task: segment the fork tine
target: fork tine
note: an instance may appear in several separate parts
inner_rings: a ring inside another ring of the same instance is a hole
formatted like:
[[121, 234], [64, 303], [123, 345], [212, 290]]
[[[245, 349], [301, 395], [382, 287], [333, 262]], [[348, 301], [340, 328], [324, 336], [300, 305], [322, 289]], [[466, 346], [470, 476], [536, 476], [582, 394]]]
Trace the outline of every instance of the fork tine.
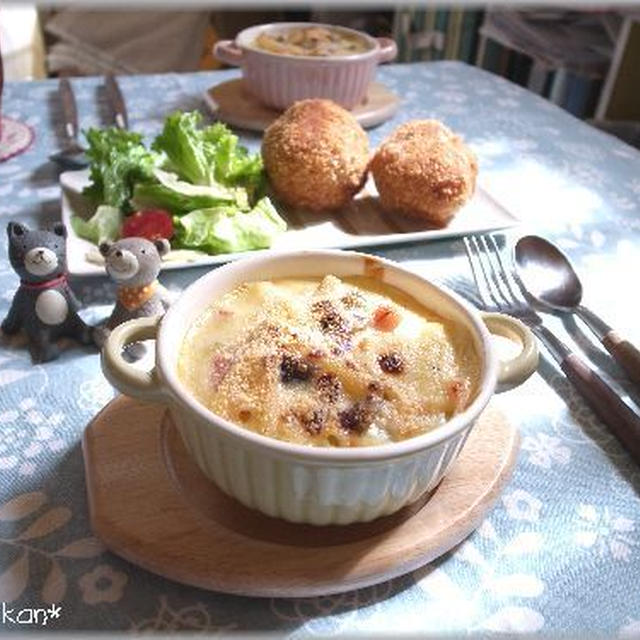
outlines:
[[[500, 266], [497, 262], [494, 253], [494, 247], [497, 251], [497, 245], [493, 237], [487, 234], [479, 236], [478, 240], [487, 270], [493, 284], [493, 289], [495, 297], [499, 298], [498, 307], [508, 306], [512, 304], [507, 291], [505, 292]], [[493, 245], [490, 247], [489, 239]]]
[[472, 235], [464, 238], [464, 244], [474, 280], [480, 297], [486, 309], [491, 307], [500, 309], [502, 305], [498, 297], [494, 292], [495, 287], [489, 274], [489, 265], [486, 265], [482, 250], [477, 236]]
[[[482, 294], [482, 286], [480, 280], [480, 276], [478, 272], [478, 268], [476, 264], [476, 260], [474, 256], [469, 237], [464, 237], [463, 240], [465, 251], [471, 270], [473, 279], [478, 293], [484, 304], [484, 297]], [[469, 236], [472, 238], [474, 236]]]
[[520, 310], [528, 304], [518, 295], [513, 274], [513, 268], [510, 262], [506, 266], [503, 260], [503, 250], [499, 247], [494, 234], [487, 234], [481, 238], [484, 249], [487, 253], [487, 259], [491, 267], [491, 272], [497, 289], [504, 303], [508, 307], [514, 307], [514, 310]]
[[511, 260], [509, 261], [508, 268], [503, 261], [502, 251], [500, 249], [493, 235], [487, 235], [489, 242], [488, 242], [497, 260], [502, 276], [502, 281], [505, 286], [511, 301], [515, 304], [525, 305], [526, 303], [519, 294], [520, 289], [515, 278], [513, 265]]

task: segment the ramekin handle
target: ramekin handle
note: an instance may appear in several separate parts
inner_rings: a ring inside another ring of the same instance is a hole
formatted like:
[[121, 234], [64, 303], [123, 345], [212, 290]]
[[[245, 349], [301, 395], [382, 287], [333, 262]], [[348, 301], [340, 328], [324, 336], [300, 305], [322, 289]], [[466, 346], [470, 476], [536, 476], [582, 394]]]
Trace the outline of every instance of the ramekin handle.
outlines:
[[521, 322], [513, 317], [498, 313], [481, 313], [482, 318], [490, 333], [507, 338], [522, 345], [521, 351], [514, 357], [500, 362], [498, 376], [497, 392], [505, 391], [521, 384], [535, 372], [538, 364], [539, 356], [537, 341], [531, 331]]
[[393, 39], [384, 37], [377, 37], [376, 39], [380, 46], [377, 58], [378, 63], [390, 62], [396, 58], [398, 51], [396, 43]]
[[160, 321], [162, 316], [154, 316], [130, 320], [116, 327], [109, 335], [102, 349], [101, 356], [101, 365], [104, 374], [111, 384], [124, 394], [153, 402], [162, 402], [168, 400], [168, 395], [163, 389], [157, 378], [155, 367], [147, 371], [141, 369], [124, 360], [122, 356], [122, 350], [125, 345], [142, 340], [155, 339]]
[[227, 64], [234, 66], [241, 66], [243, 59], [243, 52], [241, 48], [236, 45], [234, 41], [230, 40], [221, 40], [214, 45], [213, 54], [219, 60]]

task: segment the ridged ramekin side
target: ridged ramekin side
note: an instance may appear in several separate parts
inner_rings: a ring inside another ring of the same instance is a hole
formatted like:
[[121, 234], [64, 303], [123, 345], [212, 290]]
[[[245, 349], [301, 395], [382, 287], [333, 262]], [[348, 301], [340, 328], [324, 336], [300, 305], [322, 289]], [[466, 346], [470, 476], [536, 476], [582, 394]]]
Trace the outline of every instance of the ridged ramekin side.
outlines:
[[461, 450], [471, 426], [446, 440], [405, 458], [348, 464], [320, 464], [292, 456], [272, 455], [256, 446], [246, 446], [242, 441], [223, 436], [209, 423], [176, 415], [174, 419], [188, 450], [205, 475], [217, 484], [219, 488], [249, 508], [254, 508], [269, 516], [282, 518], [294, 522], [304, 522], [318, 525], [345, 524], [368, 521], [392, 513], [418, 499], [422, 494], [435, 488]]
[[295, 101], [310, 98], [322, 98], [331, 99], [349, 110], [361, 103], [365, 97], [369, 85], [373, 78], [376, 66], [375, 59], [368, 59], [328, 64], [324, 63], [310, 64], [284, 59], [266, 59], [261, 56], [252, 57], [250, 53], [243, 70], [246, 85], [249, 91], [264, 104], [279, 109], [285, 109]]

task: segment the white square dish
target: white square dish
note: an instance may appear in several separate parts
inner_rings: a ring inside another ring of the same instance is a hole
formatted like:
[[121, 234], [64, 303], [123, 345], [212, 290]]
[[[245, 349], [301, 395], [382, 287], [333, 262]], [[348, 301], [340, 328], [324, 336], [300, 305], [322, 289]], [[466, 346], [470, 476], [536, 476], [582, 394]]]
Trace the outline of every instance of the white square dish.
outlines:
[[[517, 224], [518, 220], [494, 199], [479, 184], [472, 199], [460, 209], [450, 223], [445, 228], [424, 228], [424, 223], [399, 216], [393, 216], [381, 211], [373, 182], [369, 181], [350, 206], [340, 211], [320, 214], [279, 208], [280, 212], [287, 221], [289, 229], [277, 238], [272, 248], [267, 250], [211, 255], [191, 250], [172, 250], [163, 261], [163, 269], [173, 269], [220, 264], [265, 251], [335, 248], [357, 248], [433, 240], [505, 228]], [[82, 194], [83, 188], [89, 184], [89, 170], [62, 172], [60, 179], [62, 190], [62, 220], [68, 229], [67, 252], [68, 272], [76, 276], [105, 275], [101, 256], [96, 246], [76, 234], [71, 225], [71, 217], [75, 214], [88, 216], [88, 206]]]

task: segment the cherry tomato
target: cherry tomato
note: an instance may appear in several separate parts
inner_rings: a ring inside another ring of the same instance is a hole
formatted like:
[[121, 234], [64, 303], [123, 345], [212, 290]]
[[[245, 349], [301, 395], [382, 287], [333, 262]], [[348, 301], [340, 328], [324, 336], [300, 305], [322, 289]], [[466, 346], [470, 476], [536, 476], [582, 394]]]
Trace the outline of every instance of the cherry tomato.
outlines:
[[158, 209], [156, 210], [149, 210], [139, 211], [126, 218], [123, 223], [121, 229], [121, 237], [142, 237], [151, 240], [162, 238], [170, 239], [174, 233], [173, 222], [170, 214], [166, 211]]

